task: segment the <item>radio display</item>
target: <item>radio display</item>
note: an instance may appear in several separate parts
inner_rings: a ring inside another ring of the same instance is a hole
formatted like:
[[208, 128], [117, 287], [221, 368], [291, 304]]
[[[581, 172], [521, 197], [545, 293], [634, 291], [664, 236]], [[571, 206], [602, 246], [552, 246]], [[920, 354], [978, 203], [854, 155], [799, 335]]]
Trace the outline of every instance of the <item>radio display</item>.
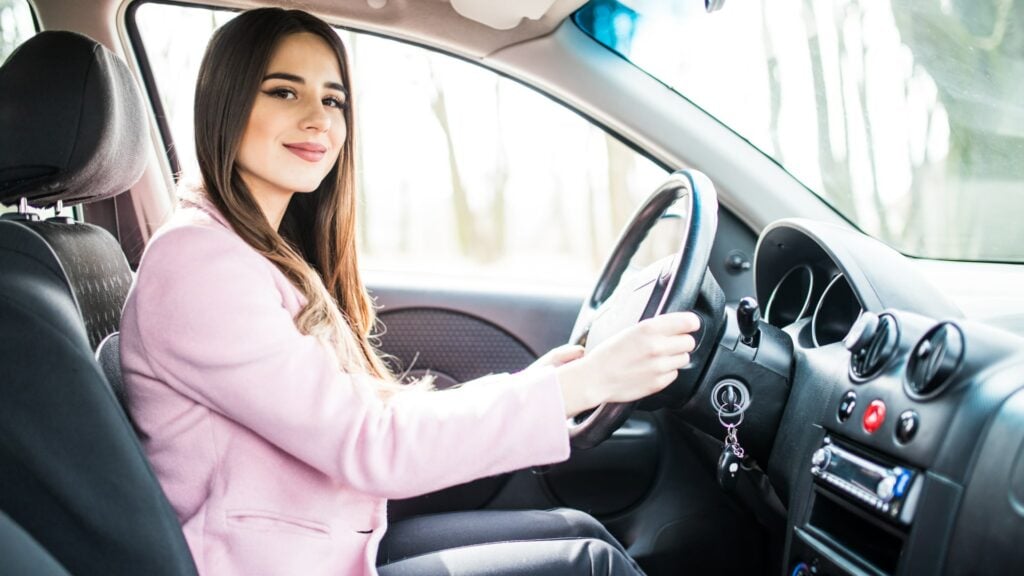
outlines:
[[819, 482], [869, 508], [875, 513], [908, 525], [912, 519], [914, 504], [920, 489], [915, 480], [918, 474], [908, 468], [879, 463], [836, 444], [827, 436], [821, 447], [813, 454], [811, 472]]

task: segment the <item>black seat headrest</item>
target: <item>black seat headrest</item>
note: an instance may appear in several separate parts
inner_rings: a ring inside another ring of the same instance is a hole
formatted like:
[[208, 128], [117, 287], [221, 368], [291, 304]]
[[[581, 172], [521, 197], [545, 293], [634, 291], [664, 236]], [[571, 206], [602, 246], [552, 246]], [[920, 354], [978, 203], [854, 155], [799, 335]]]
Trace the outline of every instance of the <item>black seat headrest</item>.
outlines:
[[103, 199], [128, 190], [141, 176], [145, 167], [148, 138], [147, 120], [140, 92], [126, 64], [116, 55], [86, 36], [66, 31], [43, 31], [19, 46], [0, 68], [0, 169], [0, 203], [13, 204], [25, 196], [31, 205], [41, 207], [52, 205], [61, 200], [67, 205]]

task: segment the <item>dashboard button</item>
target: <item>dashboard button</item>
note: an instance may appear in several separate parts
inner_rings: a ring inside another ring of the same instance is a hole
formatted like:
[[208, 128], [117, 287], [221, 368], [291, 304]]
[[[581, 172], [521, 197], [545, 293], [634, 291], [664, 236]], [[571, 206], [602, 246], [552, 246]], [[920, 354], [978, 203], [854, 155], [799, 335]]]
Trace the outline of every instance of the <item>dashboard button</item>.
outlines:
[[840, 402], [837, 414], [838, 419], [841, 423], [847, 421], [853, 413], [856, 405], [857, 395], [853, 390], [849, 390], [843, 397]]
[[879, 481], [876, 487], [876, 494], [880, 500], [878, 508], [881, 508], [881, 504], [889, 501], [893, 498], [895, 489], [897, 482], [897, 477], [894, 475], [887, 475]]
[[826, 447], [817, 450], [812, 456], [812, 465], [820, 469], [827, 469], [831, 461], [832, 453], [830, 449]]
[[899, 498], [904, 495], [908, 487], [911, 476], [910, 472], [900, 469], [893, 491], [893, 497]]
[[885, 419], [886, 413], [886, 405], [880, 400], [876, 399], [871, 402], [865, 411], [863, 418], [863, 427], [866, 432], [873, 433], [881, 427]]
[[904, 444], [909, 443], [915, 436], [919, 427], [919, 416], [914, 410], [906, 410], [900, 414], [896, 427], [895, 434], [898, 441]]

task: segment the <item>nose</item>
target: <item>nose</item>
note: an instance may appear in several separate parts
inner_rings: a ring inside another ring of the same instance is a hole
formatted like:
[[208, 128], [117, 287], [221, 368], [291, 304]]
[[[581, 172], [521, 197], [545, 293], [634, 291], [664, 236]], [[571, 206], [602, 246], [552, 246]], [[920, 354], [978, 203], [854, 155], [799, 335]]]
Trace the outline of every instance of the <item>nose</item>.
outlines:
[[305, 130], [310, 130], [320, 132], [326, 132], [330, 129], [332, 120], [327, 110], [325, 110], [323, 104], [316, 100], [312, 105], [308, 106], [302, 121], [301, 127]]

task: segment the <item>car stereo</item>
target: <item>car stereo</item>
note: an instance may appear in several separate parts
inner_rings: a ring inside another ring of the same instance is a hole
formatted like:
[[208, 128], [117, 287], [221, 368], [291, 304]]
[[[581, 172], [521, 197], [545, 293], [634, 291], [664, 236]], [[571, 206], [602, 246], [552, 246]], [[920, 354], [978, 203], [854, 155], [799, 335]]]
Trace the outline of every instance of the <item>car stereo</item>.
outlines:
[[905, 466], [884, 464], [839, 445], [827, 435], [812, 456], [811, 473], [819, 484], [854, 501], [874, 514], [900, 524], [909, 525], [912, 521], [921, 488], [920, 472]]

